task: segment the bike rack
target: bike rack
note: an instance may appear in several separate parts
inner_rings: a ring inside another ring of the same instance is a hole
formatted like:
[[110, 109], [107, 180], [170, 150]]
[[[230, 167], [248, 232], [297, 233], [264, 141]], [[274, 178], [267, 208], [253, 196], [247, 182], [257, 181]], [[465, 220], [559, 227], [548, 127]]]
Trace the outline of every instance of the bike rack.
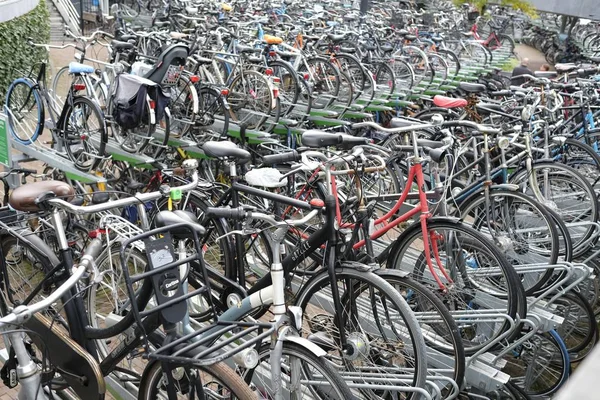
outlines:
[[[64, 173], [67, 178], [80, 182], [89, 184], [106, 182], [104, 177], [84, 172], [75, 167], [74, 163], [68, 159], [65, 155], [53, 149], [34, 143], [27, 145], [22, 144], [10, 139], [10, 146], [21, 154], [12, 154], [12, 163], [15, 167], [20, 163], [36, 161], [40, 161], [51, 167], [59, 170]], [[15, 187], [18, 186], [14, 181]]]
[[[105, 152], [110, 155], [113, 160], [129, 162], [128, 163], [132, 166], [140, 168], [151, 169], [156, 168], [151, 164], [155, 164], [156, 160], [150, 157], [143, 154], [137, 153], [131, 153], [126, 151], [122, 149], [121, 145], [113, 139], [109, 138], [106, 144], [105, 148]], [[99, 140], [92, 136], [90, 139], [92, 142]]]
[[[169, 146], [176, 147], [180, 148], [185, 151], [188, 156], [192, 158], [208, 158], [204, 153], [204, 151], [200, 148], [198, 146], [197, 142], [191, 140], [180, 138], [173, 137], [173, 135], [170, 135], [167, 143]], [[164, 141], [165, 134], [162, 129], [157, 129], [153, 136], [155, 138], [160, 142]]]

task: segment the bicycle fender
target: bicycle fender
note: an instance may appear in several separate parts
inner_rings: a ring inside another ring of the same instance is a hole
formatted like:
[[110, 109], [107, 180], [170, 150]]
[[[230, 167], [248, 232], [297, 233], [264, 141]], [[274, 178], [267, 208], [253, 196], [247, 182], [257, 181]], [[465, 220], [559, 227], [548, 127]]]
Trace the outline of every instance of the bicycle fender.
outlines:
[[327, 353], [320, 347], [314, 343], [305, 338], [297, 336], [292, 336], [286, 335], [288, 336], [283, 337], [283, 340], [292, 342], [297, 344], [303, 347], [308, 350], [316, 356], [319, 357], [325, 356]]

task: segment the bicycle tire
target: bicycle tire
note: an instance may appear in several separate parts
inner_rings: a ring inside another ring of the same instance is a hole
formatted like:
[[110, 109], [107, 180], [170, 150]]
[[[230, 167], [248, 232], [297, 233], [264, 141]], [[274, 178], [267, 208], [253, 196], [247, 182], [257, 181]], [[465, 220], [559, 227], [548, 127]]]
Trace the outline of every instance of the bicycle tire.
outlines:
[[[199, 144], [210, 138], [210, 132], [215, 132], [220, 138], [227, 137], [229, 125], [229, 113], [222, 94], [214, 88], [206, 86], [198, 88], [199, 110], [196, 119], [196, 128], [191, 132]], [[195, 134], [196, 129], [200, 131], [200, 135]]]
[[[230, 119], [239, 124], [244, 124], [247, 129], [259, 129], [271, 114], [274, 106], [274, 102], [271, 85], [265, 76], [256, 71], [250, 70], [246, 70], [234, 77], [229, 86], [229, 91], [228, 102], [230, 106]], [[248, 109], [245, 107], [252, 102], [252, 108]], [[255, 102], [248, 99], [259, 100]], [[250, 83], [249, 79], [253, 80]]]
[[[594, 233], [596, 228], [592, 225], [587, 228], [574, 227], [567, 225], [572, 221], [580, 222], [584, 221], [597, 222], [599, 215], [599, 207], [594, 189], [588, 181], [572, 167], [552, 162], [535, 162], [532, 166], [532, 170], [538, 180], [538, 186], [543, 193], [544, 189], [542, 178], [537, 178], [538, 174], [545, 172], [559, 183], [554, 183], [545, 189], [558, 188], [561, 182], [564, 188], [578, 187], [572, 196], [567, 192], [551, 193], [549, 199], [544, 199], [544, 204], [551, 207], [557, 211], [568, 227], [573, 244], [573, 256], [577, 257], [583, 254], [595, 241], [587, 243]], [[530, 172], [525, 168], [521, 168], [509, 177], [509, 182], [519, 184], [524, 193], [532, 193], [529, 183]], [[567, 205], [571, 210], [576, 204], [577, 208], [573, 211], [568, 210]], [[588, 199], [585, 203], [582, 199]], [[579, 221], [578, 218], [586, 218]], [[564, 208], [560, 206], [564, 203]], [[584, 204], [583, 209], [580, 204]], [[576, 195], [576, 199], [572, 198]]]
[[[343, 322], [347, 333], [346, 338], [351, 338], [356, 344], [352, 349], [353, 358], [345, 356], [340, 347], [340, 339], [334, 319], [334, 305], [328, 289], [332, 284], [329, 274], [326, 270], [321, 270], [302, 285], [294, 303], [301, 308], [307, 322], [302, 327], [307, 335], [320, 331], [324, 333], [325, 342], [329, 343], [330, 362], [335, 363], [336, 368], [359, 372], [366, 365], [371, 373], [378, 367], [378, 355], [381, 349], [377, 346], [378, 338], [384, 338], [389, 345], [386, 349], [389, 353], [388, 361], [401, 363], [414, 369], [414, 373], [408, 385], [414, 387], [424, 387], [427, 370], [425, 342], [417, 320], [409, 306], [396, 289], [382, 278], [368, 270], [368, 266], [357, 263], [342, 263], [342, 268], [336, 267], [335, 274], [339, 284], [340, 304], [350, 307], [344, 309]], [[391, 308], [396, 311], [394, 321], [402, 325], [402, 336], [393, 325], [376, 317], [381, 308], [388, 317]], [[368, 293], [369, 299], [357, 300], [357, 296]], [[402, 352], [392, 344], [403, 342]], [[362, 343], [368, 351], [357, 353]], [[377, 301], [382, 299], [385, 305], [380, 307]], [[370, 309], [373, 313], [372, 318], [366, 315]], [[369, 337], [364, 336], [364, 332], [369, 332]], [[357, 366], [352, 361], [358, 361]], [[367, 326], [370, 321], [372, 326]]]
[[[308, 368], [312, 367], [332, 386], [322, 385], [325, 387], [333, 387], [337, 393], [332, 397], [331, 390], [326, 391], [317, 384], [316, 388], [311, 390], [311, 396], [303, 396], [302, 394], [285, 392], [283, 398], [307, 398], [334, 399], [342, 400], [347, 399], [355, 399], [355, 397], [345, 381], [324, 356], [318, 357], [304, 347], [296, 343], [288, 341], [284, 341], [282, 351], [282, 375], [292, 370], [286, 362], [291, 357], [298, 358], [301, 365], [294, 363], [296, 370], [301, 369], [305, 375], [309, 373]], [[258, 389], [259, 398], [269, 398], [274, 395], [274, 391], [269, 387], [271, 380], [267, 377], [262, 384], [256, 377], [256, 368], [240, 372], [247, 384], [251, 384]], [[266, 343], [258, 350], [259, 356], [258, 369], [259, 365], [262, 369], [262, 374], [268, 374], [271, 369], [270, 361], [271, 353], [270, 344]], [[282, 382], [283, 386], [291, 380], [284, 378]], [[254, 399], [257, 399], [257, 393], [254, 393]], [[299, 387], [295, 385], [290, 386]]]
[[[559, 334], [565, 343], [565, 345], [570, 354], [575, 355], [588, 347], [597, 336], [598, 329], [593, 309], [589, 303], [583, 295], [576, 291], [572, 291], [562, 296], [556, 300], [557, 309], [553, 313], [564, 318], [564, 320], [560, 327], [556, 329]], [[588, 353], [577, 356], [579, 362]], [[571, 359], [571, 362], [577, 361], [575, 359]], [[577, 337], [573, 334], [576, 330]], [[588, 349], [588, 352], [592, 349]]]
[[[75, 167], [82, 171], [88, 172], [94, 169], [105, 155], [105, 151], [108, 140], [108, 136], [104, 114], [96, 102], [84, 96], [76, 96], [72, 98], [72, 102], [67, 104], [63, 111], [64, 118], [60, 133], [60, 137], [64, 142], [64, 147], [68, 155]], [[97, 120], [96, 125], [90, 127], [89, 122], [91, 116], [95, 116]], [[92, 128], [93, 132], [86, 130], [84, 131], [85, 128]], [[92, 140], [93, 134], [96, 139]], [[77, 107], [81, 107], [80, 111]]]
[[[488, 193], [491, 209], [487, 209], [486, 196], [479, 193], [468, 198], [459, 205], [460, 216], [463, 223], [467, 223], [477, 230], [493, 237], [495, 243], [500, 247], [511, 263], [516, 265], [537, 264], [556, 264], [559, 254], [559, 241], [557, 228], [552, 218], [543, 206], [528, 196], [519, 192], [493, 189]], [[529, 295], [545, 285], [554, 272], [551, 268], [535, 277], [531, 274], [524, 275], [525, 281], [523, 282], [526, 293]], [[490, 221], [486, 220], [488, 211], [493, 213]], [[549, 248], [539, 248], [542, 240]], [[512, 208], [517, 204], [522, 205], [517, 209]], [[495, 232], [489, 232], [490, 225]], [[528, 222], [534, 225], [524, 226]], [[540, 235], [535, 234], [540, 231]]]
[[[228, 366], [223, 361], [215, 364], [203, 366], [193, 366], [203, 375], [199, 381], [202, 385], [211, 384], [215, 384], [214, 388], [211, 386], [200, 389], [192, 390], [190, 379], [189, 367], [179, 367], [178, 372], [183, 374], [180, 378], [175, 380], [180, 384], [177, 390], [182, 394], [189, 394], [189, 399], [198, 399], [206, 391], [212, 393], [220, 398], [236, 399], [241, 400], [256, 400], [256, 393]], [[157, 400], [164, 397], [158, 393], [164, 381], [162, 366], [160, 362], [150, 363], [144, 371], [140, 383], [138, 395], [138, 399], [143, 400]], [[207, 375], [213, 378], [207, 382]], [[185, 393], [186, 389], [190, 392]], [[183, 379], [187, 379], [182, 383]]]
[[347, 76], [352, 84], [354, 94], [352, 99], [355, 100], [364, 92], [366, 83], [365, 76], [365, 72], [363, 66], [357, 58], [350, 54], [340, 53], [336, 53], [335, 58], [338, 69]]
[[171, 120], [170, 129], [172, 133], [178, 137], [184, 137], [190, 129], [194, 126], [197, 115], [194, 111], [199, 105], [193, 103], [199, 103], [198, 94], [194, 85], [188, 76], [180, 75], [176, 85], [170, 88], [170, 94], [169, 109], [171, 112]]
[[[12, 82], [7, 91], [4, 112], [7, 113], [8, 127], [13, 139], [24, 145], [29, 145], [36, 141], [43, 129], [45, 117], [45, 106], [36, 83], [32, 80], [28, 78], [18, 78]], [[27, 118], [26, 116], [31, 110], [35, 114]], [[26, 126], [20, 122], [25, 120], [29, 120]], [[20, 125], [15, 125], [18, 120]], [[17, 92], [23, 91], [22, 94]]]
[[[525, 342], [529, 344], [521, 346], [512, 353], [506, 354], [503, 359], [507, 361], [502, 370], [512, 376], [511, 382], [522, 389], [528, 396], [550, 396], [557, 391], [567, 381], [570, 371], [569, 355], [564, 343], [556, 331], [552, 330], [545, 333], [537, 333]], [[552, 372], [537, 373], [536, 369], [543, 361]], [[534, 381], [525, 381], [525, 379], [534, 379]]]
[[[329, 97], [337, 98], [340, 88], [340, 83], [339, 70], [327, 58], [319, 56], [316, 56], [305, 59], [298, 69], [299, 74], [307, 74], [310, 91], [313, 97], [312, 104], [312, 108], [323, 108], [329, 105], [330, 101]], [[324, 98], [318, 97], [321, 95], [325, 96]]]
[[[481, 308], [486, 310], [486, 296], [493, 296], [503, 299], [502, 311], [515, 320], [518, 314], [521, 318], [526, 315], [525, 291], [515, 271], [497, 247], [478, 231], [458, 221], [446, 218], [433, 218], [427, 221], [427, 229], [430, 235], [444, 236], [438, 232], [445, 230], [451, 233], [451, 245], [456, 259], [460, 262], [458, 274], [453, 277], [454, 283], [451, 287], [445, 277], [438, 275], [439, 280], [445, 281], [445, 291], [441, 291], [438, 283], [424, 272], [428, 268], [424, 256], [424, 251], [411, 255], [407, 252], [411, 247], [424, 249], [422, 233], [421, 224], [415, 222], [401, 234], [391, 246], [387, 258], [387, 268], [399, 269], [410, 273], [413, 279], [443, 296], [443, 300], [451, 310], [462, 311]], [[510, 327], [509, 322], [501, 322], [492, 327], [485, 323], [477, 327], [476, 322], [466, 323], [460, 326], [466, 354], [471, 355], [479, 350], [495, 337], [507, 331]], [[474, 272], [480, 270], [484, 261], [492, 261], [491, 267], [499, 269], [500, 277], [491, 277], [475, 282], [469, 276], [467, 268], [475, 268]], [[474, 297], [480, 291], [485, 294], [479, 302]], [[487, 336], [480, 336], [478, 331], [488, 330]], [[461, 241], [460, 252], [456, 242], [457, 238]], [[499, 305], [494, 303], [491, 307], [496, 310]], [[518, 335], [519, 331], [510, 336]], [[440, 261], [444, 259], [440, 254]], [[460, 277], [460, 282], [455, 281]]]
[[[466, 372], [466, 355], [456, 322], [439, 296], [434, 293], [425, 286], [406, 276], [400, 271], [388, 269], [378, 269], [375, 273], [387, 281], [404, 297], [416, 316], [421, 328], [427, 346], [453, 357], [454, 361], [453, 365], [448, 365], [453, 371], [452, 379], [461, 387]], [[432, 312], [442, 320], [439, 322], [430, 322]], [[439, 368], [439, 364], [432, 367]]]
[[280, 78], [279, 93], [278, 97], [281, 101], [281, 116], [285, 117], [291, 113], [299, 98], [301, 90], [298, 76], [296, 71], [290, 63], [282, 60], [274, 60], [268, 62], [268, 66], [273, 69], [273, 76]]

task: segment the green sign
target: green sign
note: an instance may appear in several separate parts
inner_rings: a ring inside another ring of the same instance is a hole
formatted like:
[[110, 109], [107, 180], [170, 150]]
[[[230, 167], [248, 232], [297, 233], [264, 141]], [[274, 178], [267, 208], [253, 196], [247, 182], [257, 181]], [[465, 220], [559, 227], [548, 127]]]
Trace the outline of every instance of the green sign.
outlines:
[[8, 135], [8, 130], [6, 124], [6, 119], [4, 115], [0, 113], [0, 163], [8, 168], [12, 168], [11, 159], [11, 150], [10, 141]]

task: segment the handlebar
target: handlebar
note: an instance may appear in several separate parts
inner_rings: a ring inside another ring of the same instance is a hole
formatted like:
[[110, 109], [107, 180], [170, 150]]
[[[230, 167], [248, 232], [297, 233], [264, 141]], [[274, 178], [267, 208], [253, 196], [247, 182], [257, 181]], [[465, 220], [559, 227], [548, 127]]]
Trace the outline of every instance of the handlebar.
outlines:
[[370, 127], [383, 132], [392, 133], [400, 133], [409, 132], [421, 129], [427, 129], [437, 127], [450, 127], [461, 126], [471, 128], [477, 130], [482, 133], [491, 134], [498, 134], [502, 131], [499, 129], [484, 125], [478, 124], [471, 121], [462, 120], [458, 121], [447, 121], [440, 124], [416, 124], [408, 126], [396, 128], [385, 128], [374, 122], [369, 121], [357, 123], [352, 125], [352, 128]]
[[169, 195], [174, 190], [178, 190], [182, 192], [186, 192], [194, 189], [198, 186], [199, 178], [197, 168], [198, 164], [197, 160], [186, 160], [183, 164], [184, 170], [193, 170], [191, 183], [173, 188], [163, 187], [160, 191], [138, 194], [132, 197], [120, 199], [106, 203], [87, 206], [77, 206], [61, 199], [49, 199], [48, 203], [58, 208], [64, 209], [71, 213], [78, 215], [83, 215], [96, 213], [112, 209], [124, 207], [142, 202], [152, 201]]

